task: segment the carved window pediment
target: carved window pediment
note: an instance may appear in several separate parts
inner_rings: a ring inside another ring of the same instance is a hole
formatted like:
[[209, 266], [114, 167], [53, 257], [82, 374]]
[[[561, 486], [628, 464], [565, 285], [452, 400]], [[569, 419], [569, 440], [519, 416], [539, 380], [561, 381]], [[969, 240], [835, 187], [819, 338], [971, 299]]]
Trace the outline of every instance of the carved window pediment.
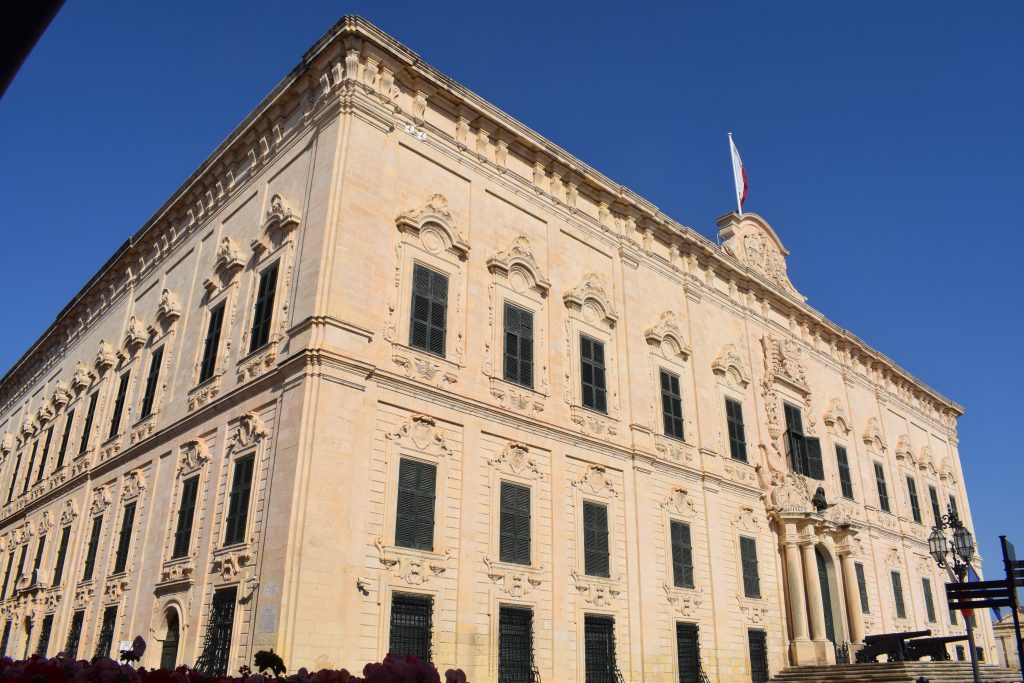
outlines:
[[824, 424], [836, 433], [845, 435], [850, 433], [851, 429], [846, 413], [839, 399], [834, 399], [829, 403], [829, 408], [823, 416], [823, 420]]
[[711, 365], [715, 375], [725, 380], [727, 384], [744, 390], [749, 384], [750, 376], [734, 344], [726, 344]]
[[605, 467], [601, 465], [593, 464], [587, 467], [579, 478], [573, 481], [572, 485], [586, 495], [595, 495], [604, 497], [621, 498], [622, 494], [620, 489], [616, 486], [614, 480], [609, 476]]
[[210, 459], [210, 451], [204, 440], [200, 438], [196, 438], [185, 442], [181, 448], [178, 463], [178, 475], [183, 477], [189, 475], [203, 467]]
[[879, 453], [883, 453], [887, 447], [884, 441], [879, 425], [878, 418], [873, 417], [868, 419], [862, 437], [863, 441], [869, 448]]
[[92, 376], [85, 364], [77, 361], [71, 382], [71, 386], [75, 391], [79, 393], [88, 387], [92, 381]]
[[176, 295], [168, 289], [162, 290], [160, 302], [156, 314], [156, 325], [150, 326], [148, 330], [151, 336], [156, 337], [169, 330], [172, 325], [182, 315], [182, 307]]
[[270, 206], [267, 211], [262, 227], [262, 232], [270, 241], [272, 250], [281, 244], [285, 240], [289, 238], [291, 234], [299, 225], [301, 217], [280, 194], [274, 194], [271, 199]]
[[590, 324], [603, 323], [610, 328], [614, 328], [618, 315], [615, 310], [601, 278], [596, 273], [587, 273], [580, 284], [563, 295], [563, 301], [569, 309], [576, 312]]
[[123, 342], [124, 349], [127, 350], [129, 356], [133, 355], [145, 344], [148, 334], [146, 327], [136, 316], [132, 316], [129, 320]]
[[116, 355], [112, 345], [107, 340], [101, 340], [99, 349], [95, 358], [94, 364], [100, 375], [110, 368], [114, 366], [116, 362]]
[[104, 512], [113, 503], [108, 485], [103, 485], [94, 489], [90, 504], [90, 516], [94, 517]]
[[457, 228], [446, 197], [441, 194], [433, 194], [421, 208], [401, 213], [396, 219], [396, 225], [401, 232], [417, 236], [427, 250], [433, 253], [448, 251], [464, 261], [468, 256], [470, 245]]
[[121, 495], [122, 501], [129, 501], [139, 497], [146, 489], [147, 485], [144, 473], [142, 469], [135, 469], [125, 475], [122, 484]]
[[527, 445], [516, 442], [509, 442], [503, 449], [488, 461], [490, 465], [501, 471], [514, 475], [544, 480], [544, 475], [540, 470], [535, 458], [530, 455], [530, 450]]
[[530, 288], [542, 297], [546, 297], [550, 287], [550, 283], [544, 275], [533, 252], [529, 241], [525, 236], [519, 235], [507, 250], [499, 252], [487, 260], [486, 264], [488, 269], [493, 275], [498, 276], [506, 280], [511, 288], [520, 292]]
[[435, 419], [429, 416], [418, 414], [413, 414], [394, 432], [387, 434], [386, 438], [398, 446], [412, 451], [441, 457], [445, 457], [451, 454], [451, 450], [447, 443], [447, 436], [443, 429], [438, 428]]
[[245, 267], [246, 262], [236, 242], [229, 237], [223, 237], [218, 245], [214, 263], [213, 276], [203, 282], [205, 288], [211, 296], [223, 288], [228, 286], [234, 279], [235, 275]]
[[234, 432], [228, 441], [227, 452], [231, 452], [244, 449], [266, 437], [269, 431], [257, 412], [251, 411], [240, 416]]
[[667, 497], [661, 502], [661, 507], [674, 516], [680, 517], [684, 519], [689, 519], [695, 516], [695, 504], [687, 489], [680, 487], [674, 487]]
[[650, 346], [657, 348], [664, 357], [669, 359], [676, 358], [685, 361], [689, 358], [691, 351], [686, 341], [680, 324], [673, 311], [665, 311], [661, 316], [657, 324], [645, 330], [645, 339]]

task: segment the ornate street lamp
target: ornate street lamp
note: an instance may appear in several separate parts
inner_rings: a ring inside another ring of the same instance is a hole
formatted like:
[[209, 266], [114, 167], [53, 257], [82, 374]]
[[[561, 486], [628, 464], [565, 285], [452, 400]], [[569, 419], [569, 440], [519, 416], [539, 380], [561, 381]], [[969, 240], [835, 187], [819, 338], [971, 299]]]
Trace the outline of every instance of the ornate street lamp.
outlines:
[[[947, 514], [937, 521], [928, 540], [930, 554], [938, 565], [946, 570], [956, 582], [963, 584], [966, 580], [970, 563], [974, 556], [974, 539], [970, 531], [964, 527], [957, 514], [950, 505]], [[980, 674], [972, 622], [971, 618], [964, 615], [969, 643], [974, 683], [980, 683]], [[952, 530], [952, 545], [953, 551], [951, 554], [945, 532], [946, 528]], [[946, 560], [949, 556], [952, 560], [951, 564]]]
[[939, 566], [943, 567], [945, 563], [945, 559], [948, 553], [948, 545], [947, 540], [941, 528], [937, 526], [935, 526], [928, 540], [930, 553], [932, 557]]

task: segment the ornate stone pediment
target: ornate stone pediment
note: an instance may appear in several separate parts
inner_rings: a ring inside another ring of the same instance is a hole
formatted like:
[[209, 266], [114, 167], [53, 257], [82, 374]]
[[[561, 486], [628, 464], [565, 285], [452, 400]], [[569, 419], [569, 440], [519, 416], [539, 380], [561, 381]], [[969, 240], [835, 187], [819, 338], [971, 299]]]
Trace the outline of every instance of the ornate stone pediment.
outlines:
[[201, 468], [210, 458], [210, 452], [204, 440], [200, 438], [196, 438], [185, 442], [181, 449], [178, 464], [178, 471], [179, 475], [184, 475], [189, 474]]
[[593, 464], [588, 466], [579, 479], [573, 481], [572, 485], [585, 493], [611, 496], [617, 498], [621, 498], [621, 493], [615, 486], [613, 479], [608, 475], [606, 468], [600, 465]]
[[6, 455], [13, 451], [15, 447], [15, 436], [10, 432], [5, 432], [0, 440], [0, 453]]
[[95, 488], [90, 504], [90, 515], [95, 516], [102, 513], [110, 506], [112, 502], [109, 486], [105, 485]]
[[734, 212], [718, 218], [719, 234], [722, 240], [722, 248], [733, 257], [787, 293], [804, 300], [803, 296], [794, 288], [788, 276], [785, 257], [789, 254], [770, 225], [756, 214], [745, 214], [741, 217]]
[[61, 526], [65, 526], [72, 523], [78, 517], [78, 511], [74, 500], [68, 499], [61, 508], [60, 521]]
[[263, 233], [274, 243], [280, 243], [282, 239], [299, 225], [301, 217], [280, 194], [274, 194], [272, 198], [263, 223]]
[[649, 345], [660, 348], [663, 354], [669, 358], [678, 356], [683, 360], [687, 359], [691, 353], [690, 348], [686, 341], [680, 324], [673, 311], [664, 311], [657, 324], [645, 330], [645, 339]]
[[80, 392], [88, 387], [91, 382], [91, 376], [85, 364], [81, 362], [76, 362], [75, 369], [72, 377], [71, 384], [72, 388], [77, 392]]
[[418, 234], [425, 248], [433, 253], [450, 250], [463, 260], [467, 259], [470, 245], [457, 228], [446, 197], [441, 194], [433, 194], [421, 208], [401, 213], [396, 219], [396, 225], [400, 231]]
[[50, 399], [44, 399], [42, 403], [37, 411], [36, 415], [38, 423], [41, 425], [45, 424], [51, 421], [55, 415], [55, 409]]
[[694, 516], [695, 512], [695, 505], [692, 497], [686, 489], [681, 487], [675, 487], [667, 497], [661, 502], [661, 507], [666, 510], [671, 514], [688, 518]]
[[829, 407], [822, 418], [825, 425], [839, 434], [848, 434], [851, 430], [846, 413], [839, 399], [834, 399], [829, 403]]
[[123, 500], [129, 500], [139, 496], [146, 490], [146, 482], [144, 473], [142, 469], [135, 469], [126, 474], [123, 480], [121, 494]]
[[725, 379], [727, 383], [740, 388], [746, 388], [750, 381], [750, 376], [734, 344], [726, 344], [712, 364], [712, 369], [715, 375]]
[[529, 240], [524, 236], [519, 236], [513, 242], [509, 249], [499, 252], [487, 260], [486, 264], [489, 271], [495, 275], [501, 275], [507, 279], [510, 287], [517, 291], [524, 291], [528, 288], [532, 288], [544, 297], [550, 288], [550, 283], [545, 277], [532, 250]]
[[782, 381], [805, 394], [810, 393], [806, 375], [806, 369], [800, 345], [792, 339], [785, 339], [781, 340], [770, 335], [765, 335], [761, 340], [765, 355], [765, 364], [767, 378], [773, 381]]
[[242, 415], [239, 419], [238, 425], [233, 434], [229, 440], [227, 449], [229, 452], [242, 449], [266, 437], [269, 432], [258, 413], [252, 411]]
[[879, 453], [884, 452], [887, 448], [880, 429], [878, 418], [873, 417], [868, 419], [862, 437], [865, 444]]
[[253, 559], [253, 552], [247, 547], [225, 553], [213, 560], [213, 568], [220, 576], [222, 580], [227, 581], [236, 577]]
[[206, 279], [203, 284], [209, 294], [213, 294], [231, 282], [237, 272], [244, 268], [246, 263], [236, 242], [229, 237], [224, 236], [217, 247], [213, 271], [213, 277]]
[[67, 384], [61, 381], [58, 381], [51, 398], [51, 402], [55, 409], [58, 410], [62, 408], [70, 402], [71, 398], [71, 389]]
[[387, 434], [386, 438], [396, 444], [418, 452], [444, 457], [451, 454], [451, 450], [447, 443], [445, 431], [438, 428], [434, 418], [420, 414], [413, 414], [395, 431]]
[[133, 354], [144, 345], [147, 337], [146, 326], [136, 316], [132, 316], [129, 320], [123, 343], [124, 348], [131, 354]]
[[[169, 328], [181, 315], [182, 309], [181, 305], [176, 295], [168, 289], [163, 289], [156, 315], [156, 320], [158, 325], [165, 329]], [[151, 334], [158, 334], [162, 329], [156, 328], [150, 328]]]
[[564, 294], [563, 299], [566, 306], [581, 313], [582, 318], [591, 324], [601, 321], [613, 328], [618, 318], [601, 277], [594, 273], [587, 273], [579, 285]]
[[501, 451], [488, 461], [491, 465], [500, 470], [516, 475], [543, 478], [534, 457], [530, 456], [528, 445], [516, 442], [510, 442]]
[[903, 434], [898, 437], [895, 452], [898, 461], [913, 463], [914, 459], [909, 435]]

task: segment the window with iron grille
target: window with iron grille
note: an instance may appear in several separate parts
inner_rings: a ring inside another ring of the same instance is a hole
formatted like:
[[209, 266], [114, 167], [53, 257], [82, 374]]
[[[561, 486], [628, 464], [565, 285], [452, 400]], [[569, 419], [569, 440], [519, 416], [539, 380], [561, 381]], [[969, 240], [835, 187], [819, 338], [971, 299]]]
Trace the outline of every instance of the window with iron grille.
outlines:
[[212, 377], [216, 369], [217, 354], [218, 354], [225, 307], [225, 303], [221, 303], [211, 310], [206, 337], [205, 337], [198, 381], [200, 383], [204, 382]]
[[533, 643], [532, 628], [533, 614], [530, 608], [503, 606], [499, 610], [498, 683], [535, 683], [533, 672]]
[[603, 413], [607, 413], [606, 380], [606, 374], [604, 350], [604, 344], [585, 335], [580, 335], [581, 400], [583, 407]]
[[198, 492], [199, 476], [197, 475], [184, 481], [182, 485], [182, 491], [174, 540], [172, 559], [176, 559], [187, 556], [189, 551]]
[[922, 578], [922, 586], [924, 595], [927, 617], [927, 621], [933, 624], [936, 620], [936, 615], [930, 579], [926, 578]]
[[111, 606], [104, 609], [102, 619], [100, 631], [98, 636], [97, 645], [94, 653], [94, 657], [110, 657], [115, 632], [118, 606]]
[[88, 545], [82, 580], [85, 581], [91, 580], [94, 571], [99, 541], [102, 529], [103, 516], [102, 515], [94, 517], [90, 538]]
[[891, 578], [895, 603], [897, 618], [903, 619], [907, 617], [903, 593], [901, 574], [894, 570], [891, 574]]
[[848, 459], [847, 451], [845, 447], [841, 445], [836, 445], [836, 456], [842, 496], [847, 499], [853, 500], [854, 496], [851, 474]]
[[123, 412], [130, 375], [130, 370], [119, 377], [120, 378], [108, 435], [108, 438], [113, 438], [119, 433], [121, 420]]
[[740, 545], [743, 582], [745, 596], [749, 598], [760, 598], [761, 596], [759, 577], [759, 570], [756, 543], [754, 538], [740, 536]]
[[43, 479], [45, 468], [54, 430], [53, 425], [47, 430], [42, 453], [36, 478], [36, 484]]
[[211, 603], [210, 616], [202, 651], [196, 661], [195, 668], [210, 675], [225, 675], [228, 669], [237, 595], [237, 587], [215, 590]]
[[864, 614], [870, 614], [868, 595], [866, 585], [865, 573], [863, 564], [856, 561], [854, 565], [861, 605], [863, 615]]
[[415, 264], [413, 270], [412, 298], [409, 345], [441, 357], [445, 357], [446, 345], [446, 326], [448, 283], [448, 276], [421, 265]]
[[766, 631], [759, 629], [748, 629], [748, 643], [751, 668], [751, 679], [752, 683], [767, 683], [769, 679], [769, 673], [767, 649], [767, 640]]
[[814, 437], [808, 437], [804, 435], [802, 425], [802, 415], [800, 409], [788, 403], [784, 403], [784, 410], [787, 427], [786, 439], [793, 471], [816, 480], [824, 480], [823, 462], [821, 453], [820, 440]]
[[940, 524], [942, 515], [938, 500], [938, 496], [936, 487], [932, 485], [929, 485], [929, 495], [933, 516], [933, 522], [936, 526]]
[[8, 554], [8, 558], [6, 570], [4, 577], [4, 582], [2, 588], [0, 591], [0, 601], [2, 601], [6, 598], [8, 587], [13, 565], [14, 555], [13, 550]]
[[229, 498], [228, 514], [225, 520], [225, 530], [224, 545], [228, 546], [244, 542], [245, 537], [251, 492], [255, 455], [248, 455], [235, 461], [231, 490]]
[[732, 458], [743, 462], [747, 462], [747, 455], [745, 439], [745, 430], [742, 411], [742, 405], [740, 402], [726, 398], [725, 403], [729, 437], [730, 453]]
[[42, 619], [39, 637], [37, 645], [36, 654], [42, 657], [46, 657], [52, 630], [54, 614], [48, 614]]
[[55, 562], [51, 585], [55, 587], [61, 584], [64, 567], [70, 538], [71, 526], [64, 526], [61, 532], [61, 537], [57, 555]]
[[533, 313], [506, 302], [504, 307], [504, 380], [533, 389]]
[[694, 577], [690, 525], [672, 519], [670, 523], [670, 529], [672, 557], [673, 582], [676, 587], [694, 588]]
[[278, 275], [279, 263], [275, 263], [263, 270], [260, 277], [254, 309], [249, 354], [265, 345], [269, 342]]
[[699, 628], [696, 623], [676, 622], [676, 638], [678, 673], [679, 683], [702, 683], [702, 669], [699, 642]]
[[958, 518], [959, 515], [956, 498], [952, 495], [949, 495], [949, 508]]
[[608, 577], [610, 573], [608, 526], [607, 506], [587, 501], [583, 502], [583, 534], [585, 575]]
[[74, 420], [75, 410], [70, 410], [67, 414], [65, 421], [65, 425], [62, 437], [56, 465], [54, 469], [59, 469], [63, 466], [69, 442]]
[[530, 488], [506, 482], [501, 482], [500, 493], [500, 540], [499, 557], [500, 561], [525, 565], [529, 565], [531, 561], [531, 521]]
[[77, 660], [78, 652], [84, 620], [84, 610], [74, 612], [72, 617], [68, 633], [64, 650], [66, 659], [72, 661]]
[[965, 661], [966, 657], [965, 656], [965, 650], [964, 646], [959, 645], [955, 647], [956, 651], [956, 659], [959, 661]]
[[886, 512], [890, 512], [890, 506], [884, 470], [882, 464], [876, 461], [874, 464], [874, 469], [879, 500], [879, 506], [882, 511]]
[[660, 372], [660, 381], [664, 434], [675, 439], [684, 440], [682, 405], [679, 376], [663, 369]]
[[167, 617], [167, 628], [161, 649], [160, 667], [169, 670], [175, 670], [177, 663], [178, 648], [180, 636], [179, 620], [176, 612], [172, 610]]
[[163, 351], [163, 346], [152, 352], [152, 354], [140, 414], [140, 418], [148, 417], [152, 413], [159, 376], [162, 363]]
[[402, 458], [399, 465], [396, 516], [395, 546], [431, 551], [433, 548], [434, 526], [434, 513], [436, 493], [436, 466], [432, 464], [410, 459]]
[[917, 492], [916, 482], [912, 477], [908, 476], [906, 480], [907, 481], [908, 493], [913, 520], [917, 523], [922, 523], [922, 517]]
[[136, 502], [125, 504], [123, 514], [114, 566], [114, 573], [119, 573], [125, 571], [129, 553], [136, 509]]
[[584, 618], [585, 683], [617, 683], [618, 669], [616, 659], [614, 629], [614, 618], [603, 615], [586, 614]]
[[31, 482], [31, 479], [39, 444], [38, 439], [34, 444], [31, 453], [28, 465], [25, 474], [24, 482], [21, 494], [23, 495], [26, 493]]
[[17, 453], [14, 470], [11, 475], [10, 485], [7, 493], [6, 504], [11, 502], [16, 484], [18, 473], [19, 472], [22, 459], [22, 452]]
[[389, 642], [389, 652], [402, 655], [413, 655], [425, 661], [431, 661], [431, 640], [433, 599], [429, 596], [400, 593], [394, 593], [392, 597]]
[[98, 392], [94, 392], [90, 397], [85, 421], [83, 427], [82, 436], [80, 442], [79, 455], [83, 454], [88, 450], [97, 401]]

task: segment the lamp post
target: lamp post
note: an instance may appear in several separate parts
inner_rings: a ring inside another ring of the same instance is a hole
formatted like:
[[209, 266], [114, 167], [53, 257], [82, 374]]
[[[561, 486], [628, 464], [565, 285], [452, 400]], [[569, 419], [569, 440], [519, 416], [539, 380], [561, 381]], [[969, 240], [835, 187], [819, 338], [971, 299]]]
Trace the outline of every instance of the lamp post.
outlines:
[[[948, 513], [937, 520], [928, 541], [930, 554], [939, 566], [946, 569], [952, 579], [958, 583], [966, 582], [969, 565], [974, 555], [974, 540], [970, 531], [964, 527], [956, 512], [949, 505]], [[972, 622], [971, 618], [964, 615], [967, 631], [974, 683], [980, 683], [980, 674]], [[952, 530], [952, 554], [945, 533], [946, 528]], [[952, 565], [946, 559], [951, 556]]]

